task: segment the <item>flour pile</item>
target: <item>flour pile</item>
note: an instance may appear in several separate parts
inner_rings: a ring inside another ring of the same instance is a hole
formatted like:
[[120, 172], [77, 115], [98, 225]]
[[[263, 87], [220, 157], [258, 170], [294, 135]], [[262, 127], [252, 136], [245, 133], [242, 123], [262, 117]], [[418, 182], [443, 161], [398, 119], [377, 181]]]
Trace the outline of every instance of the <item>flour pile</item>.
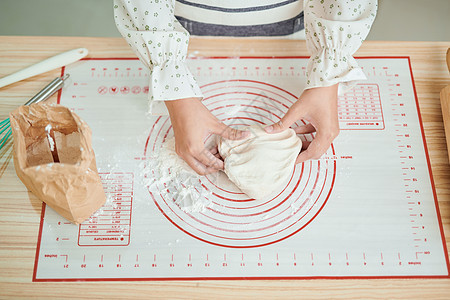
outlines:
[[151, 154], [143, 164], [142, 177], [143, 175], [144, 185], [148, 187], [149, 191], [157, 195], [161, 195], [163, 198], [172, 200], [179, 208], [186, 212], [199, 212], [203, 211], [208, 207], [212, 206], [211, 198], [212, 193], [204, 188], [200, 180], [202, 176], [199, 175], [188, 166], [187, 163], [178, 156], [175, 151], [175, 138], [170, 138], [162, 145], [160, 149]]

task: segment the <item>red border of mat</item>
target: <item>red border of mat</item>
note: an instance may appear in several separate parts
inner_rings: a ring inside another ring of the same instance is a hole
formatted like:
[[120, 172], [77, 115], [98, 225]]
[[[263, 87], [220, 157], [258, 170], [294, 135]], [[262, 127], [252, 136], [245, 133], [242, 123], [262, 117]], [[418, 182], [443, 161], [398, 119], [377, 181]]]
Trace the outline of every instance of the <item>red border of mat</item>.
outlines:
[[[408, 61], [419, 121], [428, 167], [431, 184], [435, 203], [435, 207], [439, 223], [439, 227], [444, 250], [447, 268], [447, 275], [436, 275], [388, 276], [323, 276], [285, 277], [281, 276], [265, 277], [184, 277], [162, 278], [83, 278], [79, 279], [75, 278], [53, 279], [37, 279], [36, 277], [43, 225], [46, 205], [42, 203], [41, 218], [35, 257], [35, 261], [32, 282], [56, 282], [91, 281], [180, 281], [219, 280], [302, 280], [325, 279], [343, 280], [344, 279], [427, 279], [450, 278], [450, 266], [448, 252], [439, 208], [431, 166], [425, 136], [419, 105], [412, 69], [410, 56], [368, 56], [366, 57], [354, 57], [357, 59], [407, 59]], [[238, 58], [245, 59], [301, 59], [310, 58], [307, 56], [285, 56], [277, 57], [273, 56], [261, 57], [250, 57], [244, 56]], [[82, 60], [136, 60], [139, 58], [121, 58], [114, 57], [110, 58], [85, 58]], [[229, 59], [235, 57], [194, 57], [188, 59]], [[60, 104], [61, 93], [61, 89], [58, 93], [57, 103]], [[65, 67], [61, 69], [61, 75], [64, 75]]]

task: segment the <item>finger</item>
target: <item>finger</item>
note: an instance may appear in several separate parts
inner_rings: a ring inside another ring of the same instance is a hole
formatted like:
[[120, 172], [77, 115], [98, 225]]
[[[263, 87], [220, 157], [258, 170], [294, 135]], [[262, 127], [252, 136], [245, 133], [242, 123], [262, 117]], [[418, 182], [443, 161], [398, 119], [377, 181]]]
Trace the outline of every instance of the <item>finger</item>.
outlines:
[[326, 136], [318, 133], [314, 139], [308, 146], [306, 150], [300, 153], [296, 160], [296, 164], [299, 163], [306, 161], [310, 159], [317, 159], [321, 157], [328, 149], [331, 145], [332, 139], [326, 138]]
[[240, 140], [250, 136], [250, 132], [245, 130], [240, 130], [229, 127], [222, 123], [221, 122], [217, 129], [214, 133], [219, 135], [226, 139], [233, 140]]
[[218, 153], [219, 151], [218, 150], [218, 146], [217, 145], [212, 148], [210, 150], [209, 148], [209, 152], [214, 155]]
[[264, 128], [267, 133], [276, 133], [281, 132], [287, 129], [294, 123], [302, 117], [299, 113], [299, 108], [298, 110], [299, 105], [297, 101], [288, 111], [283, 117], [280, 121]]
[[202, 152], [195, 156], [193, 157], [196, 159], [201, 162], [201, 163], [207, 167], [209, 167], [213, 168], [217, 170], [223, 170], [224, 165], [222, 160], [221, 160], [212, 154], [209, 150], [205, 149]]
[[[311, 159], [318, 159], [324, 153], [321, 153], [317, 151], [313, 151], [312, 149], [308, 148], [300, 153], [297, 157], [295, 164], [297, 164], [302, 163]], [[321, 154], [318, 154], [319, 153]]]
[[294, 131], [298, 134], [305, 134], [312, 133], [316, 131], [315, 127], [311, 124], [307, 124], [305, 125], [299, 126], [295, 128], [294, 127]]
[[197, 174], [202, 175], [206, 175], [212, 173], [217, 172], [217, 169], [216, 169], [209, 167], [206, 166], [191, 156], [186, 156], [182, 158], [186, 161], [186, 162]]
[[209, 150], [211, 153], [213, 155], [219, 159], [221, 159], [222, 161], [222, 159], [218, 150], [218, 146], [216, 146]]

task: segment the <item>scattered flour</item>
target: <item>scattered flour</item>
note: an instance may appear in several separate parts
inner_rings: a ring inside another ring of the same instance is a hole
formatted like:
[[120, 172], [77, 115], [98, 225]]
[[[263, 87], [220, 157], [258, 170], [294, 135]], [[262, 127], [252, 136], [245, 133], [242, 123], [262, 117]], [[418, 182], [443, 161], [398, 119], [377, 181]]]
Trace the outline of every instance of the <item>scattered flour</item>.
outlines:
[[212, 194], [202, 186], [200, 179], [202, 176], [199, 175], [188, 166], [187, 163], [178, 156], [175, 151], [175, 142], [174, 138], [170, 138], [162, 145], [159, 151], [155, 151], [142, 165], [142, 170], [141, 174], [143, 178], [144, 185], [148, 187], [149, 191], [160, 194], [167, 199], [173, 199], [174, 203], [181, 209], [186, 212], [201, 212], [212, 205], [211, 198]]

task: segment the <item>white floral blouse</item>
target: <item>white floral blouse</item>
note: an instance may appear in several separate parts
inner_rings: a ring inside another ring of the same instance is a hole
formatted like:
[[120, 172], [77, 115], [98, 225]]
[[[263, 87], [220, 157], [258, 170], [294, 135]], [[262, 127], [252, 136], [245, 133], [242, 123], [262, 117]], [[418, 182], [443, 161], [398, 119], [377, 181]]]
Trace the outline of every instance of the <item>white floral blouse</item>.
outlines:
[[[115, 21], [118, 29], [139, 58], [150, 70], [149, 95], [150, 107], [162, 105], [161, 101], [180, 99], [191, 97], [202, 97], [202, 93], [194, 78], [185, 63], [190, 35], [175, 17], [175, 0], [114, 0]], [[329, 86], [338, 83], [343, 86], [352, 85], [355, 81], [367, 79], [352, 56], [358, 49], [366, 37], [375, 18], [377, 7], [377, 0], [304, 0], [302, 17], [304, 24], [307, 46], [311, 56], [307, 66], [307, 77], [306, 88]], [[258, 0], [266, 5], [262, 9], [273, 9], [271, 19], [276, 12], [282, 14], [279, 6], [286, 4], [301, 6], [301, 2], [296, 1], [268, 0]], [[183, 1], [179, 0], [182, 7], [187, 4], [205, 9], [212, 6], [206, 6], [207, 1]], [[235, 2], [242, 6], [257, 2], [248, 0]], [[213, 4], [230, 4], [226, 1], [209, 0]], [[240, 13], [247, 22], [252, 21], [250, 16]], [[255, 25], [262, 22], [255, 19]], [[255, 8], [249, 8], [248, 11], [255, 11]], [[287, 10], [292, 15], [292, 8]], [[212, 8], [215, 12], [221, 9]], [[254, 6], [261, 10], [261, 6]], [[222, 11], [231, 11], [228, 8]], [[284, 19], [280, 14], [280, 20]]]

